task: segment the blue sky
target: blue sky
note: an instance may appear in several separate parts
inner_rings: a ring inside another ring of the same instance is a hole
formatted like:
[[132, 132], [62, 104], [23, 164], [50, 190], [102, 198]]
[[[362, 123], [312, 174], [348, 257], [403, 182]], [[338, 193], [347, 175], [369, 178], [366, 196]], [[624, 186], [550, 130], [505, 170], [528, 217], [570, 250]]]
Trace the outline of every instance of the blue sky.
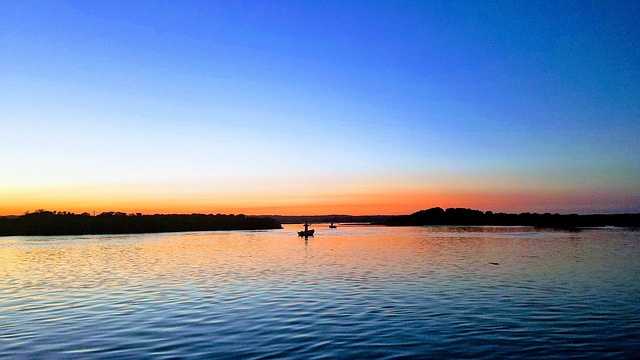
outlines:
[[[394, 212], [410, 212], [432, 206], [442, 206], [436, 199], [453, 198], [451, 206], [484, 206], [484, 210], [572, 212], [640, 211], [640, 58], [639, 3], [630, 1], [526, 2], [294, 1], [290, 2], [100, 1], [7, 1], [0, 3], [0, 166], [0, 195], [11, 205], [0, 212], [25, 211], [38, 204], [79, 209], [87, 202], [100, 203], [105, 196], [124, 199], [108, 206], [125, 206], [134, 212], [136, 201], [151, 209], [198, 211], [224, 209], [252, 212], [252, 200], [284, 213], [293, 205], [275, 200], [295, 196], [293, 213], [313, 209], [313, 200], [327, 196], [381, 196], [387, 200], [362, 205], [381, 213], [393, 194], [414, 194], [425, 204], [394, 204]], [[531, 194], [531, 199], [520, 203], [515, 199], [499, 204], [473, 202], [474, 194]], [[155, 204], [149, 198], [166, 192], [167, 198]], [[336, 213], [348, 201], [335, 200]], [[140, 196], [140, 187], [154, 189]], [[185, 198], [184, 188], [194, 190]]]

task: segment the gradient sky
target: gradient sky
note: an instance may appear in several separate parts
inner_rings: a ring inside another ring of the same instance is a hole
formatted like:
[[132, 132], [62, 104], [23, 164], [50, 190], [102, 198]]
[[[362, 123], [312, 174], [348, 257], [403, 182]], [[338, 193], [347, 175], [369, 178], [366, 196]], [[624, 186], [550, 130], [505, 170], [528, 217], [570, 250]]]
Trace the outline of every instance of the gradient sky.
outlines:
[[636, 1], [201, 1], [35, 1], [9, 0], [0, 2], [0, 214], [18, 214], [39, 209], [96, 212], [302, 214], [401, 214], [431, 207], [470, 207], [482, 210], [576, 213], [640, 212], [640, 2]]

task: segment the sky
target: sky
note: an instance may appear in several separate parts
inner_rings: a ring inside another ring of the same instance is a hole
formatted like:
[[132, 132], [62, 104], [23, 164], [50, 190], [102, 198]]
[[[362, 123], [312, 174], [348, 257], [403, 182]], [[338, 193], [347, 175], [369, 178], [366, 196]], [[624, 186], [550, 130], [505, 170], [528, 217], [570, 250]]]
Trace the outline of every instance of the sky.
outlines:
[[80, 212], [225, 213], [301, 215], [336, 214], [406, 214], [436, 206], [510, 212], [593, 213], [640, 212], [640, 14], [640, 1], [53, 1], [0, 1], [0, 215], [19, 214], [40, 209]]

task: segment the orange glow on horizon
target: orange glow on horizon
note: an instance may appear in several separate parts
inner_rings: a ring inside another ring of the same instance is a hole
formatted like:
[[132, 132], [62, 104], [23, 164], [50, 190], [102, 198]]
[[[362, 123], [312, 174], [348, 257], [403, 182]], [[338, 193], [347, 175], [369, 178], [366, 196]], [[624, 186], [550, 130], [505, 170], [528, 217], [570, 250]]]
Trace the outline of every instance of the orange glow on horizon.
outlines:
[[549, 191], [515, 191], [507, 192], [416, 189], [401, 191], [366, 191], [350, 193], [329, 194], [323, 193], [309, 194], [299, 191], [286, 196], [280, 193], [266, 195], [246, 194], [247, 195], [188, 192], [179, 193], [163, 192], [152, 189], [141, 191], [137, 189], [114, 189], [97, 191], [81, 190], [46, 189], [41, 191], [0, 193], [0, 215], [19, 215], [39, 209], [98, 214], [105, 211], [114, 211], [149, 214], [162, 213], [210, 213], [260, 215], [320, 215], [335, 214], [358, 215], [393, 215], [408, 214], [433, 207], [460, 207], [499, 212], [603, 213], [608, 208], [637, 208], [640, 201], [640, 196], [600, 191], [588, 193]]

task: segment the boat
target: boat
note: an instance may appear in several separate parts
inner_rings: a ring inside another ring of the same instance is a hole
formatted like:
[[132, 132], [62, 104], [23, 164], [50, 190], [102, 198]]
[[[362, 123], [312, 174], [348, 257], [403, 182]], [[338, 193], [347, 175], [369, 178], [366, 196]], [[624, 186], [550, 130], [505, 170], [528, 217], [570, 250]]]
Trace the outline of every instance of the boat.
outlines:
[[329, 228], [337, 228], [337, 226], [332, 222], [329, 226]]
[[310, 224], [306, 222], [305, 223], [304, 225], [305, 229], [304, 231], [300, 231], [298, 232], [298, 236], [305, 236], [303, 237], [313, 236], [315, 231], [314, 229], [308, 229], [308, 227], [312, 224]]

